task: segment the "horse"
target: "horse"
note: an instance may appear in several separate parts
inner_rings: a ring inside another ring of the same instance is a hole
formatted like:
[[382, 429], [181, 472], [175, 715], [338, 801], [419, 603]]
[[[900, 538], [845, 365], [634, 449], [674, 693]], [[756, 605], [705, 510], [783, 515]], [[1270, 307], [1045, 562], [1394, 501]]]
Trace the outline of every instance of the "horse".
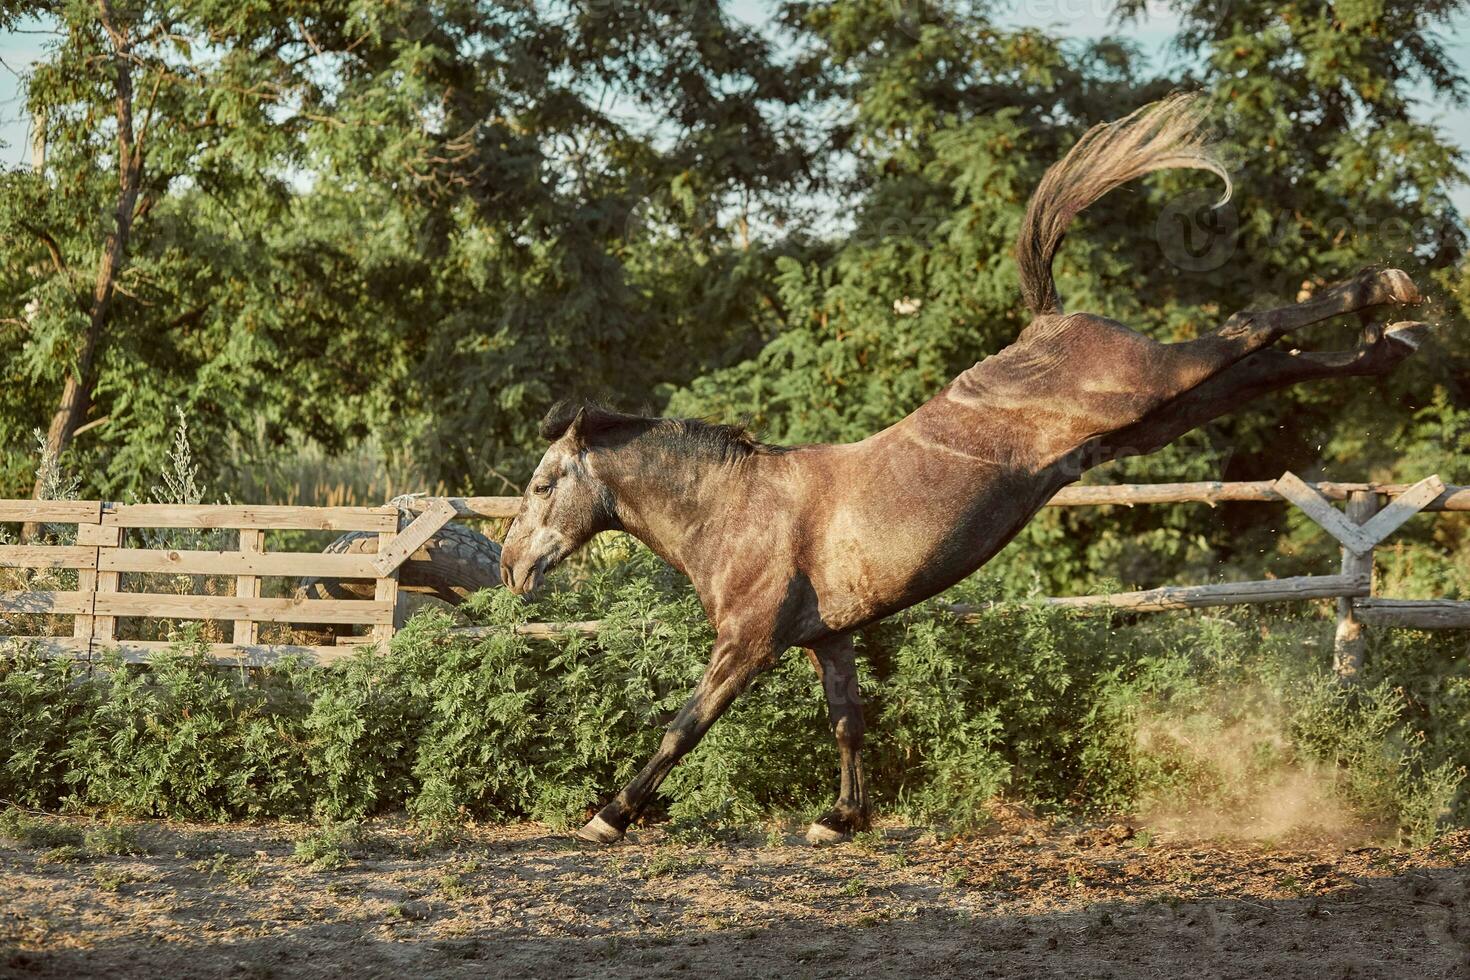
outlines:
[[[619, 842], [666, 776], [749, 684], [791, 647], [804, 648], [822, 685], [840, 758], [838, 799], [808, 828], [807, 839], [818, 844], [840, 841], [868, 827], [871, 813], [861, 756], [864, 728], [852, 637], [854, 631], [942, 592], [993, 557], [1057, 491], [1102, 461], [1155, 451], [1180, 435], [1267, 392], [1309, 380], [1386, 374], [1419, 346], [1426, 324], [1369, 325], [1365, 310], [1418, 303], [1420, 294], [1401, 270], [1368, 269], [1293, 306], [1237, 313], [1201, 338], [1164, 345], [1113, 320], [1084, 312], [1064, 313], [1051, 268], [1071, 219], [1110, 190], [1152, 171], [1176, 167], [1214, 172], [1231, 191], [1229, 175], [1202, 133], [1204, 114], [1195, 98], [1180, 94], [1089, 130], [1042, 178], [1025, 212], [1016, 249], [1023, 300], [1033, 316], [1014, 343], [964, 371], [908, 416], [858, 443], [785, 446], [763, 444], [741, 428], [702, 421], [626, 414], [587, 403], [563, 402], [546, 415], [540, 433], [550, 444], [529, 482], [501, 552], [503, 582], [516, 595], [535, 592], [548, 572], [599, 532], [629, 532], [690, 579], [716, 634], [708, 666], [647, 765], [576, 834], [585, 841]], [[1363, 337], [1354, 351], [1291, 353], [1271, 346], [1289, 332], [1353, 311], [1364, 317]]]

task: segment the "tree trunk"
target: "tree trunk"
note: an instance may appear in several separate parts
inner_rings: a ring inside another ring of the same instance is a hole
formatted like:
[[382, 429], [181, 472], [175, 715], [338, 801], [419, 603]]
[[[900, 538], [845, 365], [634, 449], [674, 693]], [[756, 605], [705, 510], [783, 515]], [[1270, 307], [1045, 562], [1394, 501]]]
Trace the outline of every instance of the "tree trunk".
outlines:
[[[116, 74], [114, 99], [117, 128], [119, 187], [114, 227], [104, 243], [91, 300], [88, 306], [88, 323], [73, 367], [66, 374], [60, 401], [47, 431], [45, 453], [54, 460], [64, 452], [89, 407], [95, 358], [106, 329], [117, 276], [122, 269], [142, 179], [141, 133], [136, 141], [133, 122], [134, 94], [132, 79], [131, 41], [126, 28], [115, 25], [111, 0], [98, 0], [99, 19], [111, 43]], [[38, 499], [43, 491], [43, 481], [39, 474], [32, 493]], [[31, 537], [35, 528], [27, 526], [22, 536]]]
[[44, 171], [46, 154], [46, 111], [38, 109], [32, 116], [31, 155], [31, 168], [35, 173], [40, 174]]

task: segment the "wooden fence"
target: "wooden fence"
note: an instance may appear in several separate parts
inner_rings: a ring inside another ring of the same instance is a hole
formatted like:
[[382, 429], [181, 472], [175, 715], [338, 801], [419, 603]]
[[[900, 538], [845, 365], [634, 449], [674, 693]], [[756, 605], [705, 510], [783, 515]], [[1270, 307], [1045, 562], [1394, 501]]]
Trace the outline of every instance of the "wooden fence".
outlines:
[[[141, 661], [167, 642], [118, 639], [117, 617], [233, 622], [232, 641], [211, 643], [210, 656], [221, 662], [260, 665], [290, 653], [325, 663], [349, 654], [354, 643], [387, 641], [401, 622], [397, 577], [400, 566], [449, 520], [513, 518], [520, 501], [509, 497], [417, 498], [402, 512], [396, 507], [335, 507], [126, 505], [96, 502], [0, 501], [0, 521], [77, 525], [74, 546], [0, 545], [0, 567], [76, 569], [78, 581], [75, 591], [0, 592], [0, 613], [72, 615], [72, 636], [17, 636], [57, 655], [89, 660], [114, 647], [128, 660]], [[1447, 486], [1434, 476], [1415, 484], [1307, 483], [1288, 472], [1275, 481], [1186, 483], [1068, 487], [1046, 506], [1085, 506], [1244, 502], [1290, 502], [1342, 544], [1341, 567], [1336, 574], [1195, 586], [1180, 586], [1105, 595], [1046, 598], [1039, 602], [1068, 607], [1108, 606], [1139, 613], [1203, 607], [1330, 598], [1338, 600], [1337, 670], [1349, 678], [1361, 667], [1365, 625], [1470, 629], [1470, 601], [1385, 599], [1373, 596], [1373, 549], [1420, 511], [1470, 511], [1470, 486]], [[271, 530], [368, 531], [380, 535], [376, 556], [268, 551], [264, 532]], [[267, 576], [372, 579], [375, 583], [373, 600], [320, 600], [260, 597], [260, 579]], [[239, 533], [237, 551], [123, 547], [125, 531], [135, 528], [228, 529]], [[131, 572], [234, 577], [233, 595], [189, 595], [121, 590], [120, 574]], [[300, 624], [359, 624], [371, 627], [366, 637], [339, 637], [333, 646], [260, 643], [257, 625], [265, 622]], [[525, 624], [517, 631], [532, 636], [598, 632], [598, 622]], [[967, 620], [986, 614], [986, 609], [955, 605], [950, 611]], [[1331, 502], [1346, 501], [1345, 514]]]
[[[116, 647], [128, 661], [141, 661], [168, 642], [118, 638], [118, 618], [223, 621], [232, 623], [232, 641], [211, 643], [210, 654], [223, 661], [262, 664], [292, 653], [324, 663], [350, 653], [347, 647], [260, 643], [259, 628], [262, 623], [369, 626], [367, 637], [343, 639], [378, 642], [390, 639], [399, 621], [397, 569], [454, 514], [443, 502], [402, 530], [397, 507], [185, 506], [67, 501], [0, 501], [0, 522], [75, 525], [75, 545], [0, 545], [0, 567], [76, 570], [75, 590], [0, 592], [0, 614], [72, 616], [71, 636], [36, 635], [15, 637], [52, 654], [87, 660]], [[266, 531], [363, 531], [379, 534], [377, 555], [270, 552], [266, 546]], [[373, 599], [317, 599], [261, 597], [262, 577], [324, 576], [375, 581]], [[237, 550], [190, 550], [124, 546], [129, 529], [227, 530], [237, 534]], [[205, 595], [123, 590], [122, 576], [129, 573], [233, 578], [232, 595]]]

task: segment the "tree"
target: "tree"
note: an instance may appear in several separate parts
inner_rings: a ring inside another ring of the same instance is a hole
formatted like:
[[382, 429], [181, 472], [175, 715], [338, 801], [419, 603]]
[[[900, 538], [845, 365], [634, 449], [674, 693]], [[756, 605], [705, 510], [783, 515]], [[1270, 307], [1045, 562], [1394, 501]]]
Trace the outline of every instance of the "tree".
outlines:
[[[144, 469], [137, 457], [165, 443], [170, 403], [180, 402], [202, 367], [227, 355], [218, 333], [202, 342], [217, 315], [220, 289], [261, 262], [259, 229], [281, 210], [303, 118], [281, 109], [310, 91], [312, 66], [304, 42], [283, 34], [283, 25], [299, 23], [306, 32], [319, 5], [274, 5], [268, 17], [239, 16], [222, 25], [218, 6], [208, 3], [120, 3], [101, 1], [10, 5], [7, 26], [26, 18], [53, 31], [56, 40], [27, 82], [31, 117], [44, 121], [45, 167], [3, 175], [0, 230], [14, 246], [0, 288], [27, 316], [9, 324], [18, 338], [6, 367], [16, 389], [0, 408], [0, 429], [9, 448], [49, 400], [47, 447], [60, 454], [90, 412], [101, 429], [89, 459], [104, 471], [88, 479], [93, 489], [137, 487]], [[12, 487], [24, 460], [10, 453], [3, 476]], [[247, 377], [238, 392], [245, 404], [251, 395]]]
[[[7, 173], [1, 228], [25, 250], [5, 267], [4, 296], [36, 308], [29, 320], [12, 324], [22, 341], [6, 367], [17, 386], [0, 410], [7, 446], [20, 445], [51, 385], [65, 390], [51, 445], [61, 448], [83, 418], [111, 420], [92, 434], [83, 464], [94, 492], [135, 491], [164, 450], [173, 404], [185, 404], [197, 432], [218, 445], [250, 438], [253, 450], [288, 453], [307, 439], [339, 452], [370, 435], [414, 445], [427, 474], [467, 488], [526, 462], [540, 413], [571, 390], [647, 399], [660, 380], [691, 378], [769, 307], [769, 260], [744, 231], [752, 221], [779, 223], [812, 170], [812, 151], [787, 113], [803, 96], [762, 37], [706, 4], [513, 3], [388, 6], [365, 2], [274, 4], [246, 9], [195, 0], [94, 6], [37, 2], [15, 12], [55, 27], [58, 42], [30, 79], [28, 98], [54, 150], [45, 173]], [[96, 300], [80, 310], [74, 268], [98, 254], [105, 258]], [[145, 132], [102, 121], [116, 103]], [[25, 462], [19, 451], [6, 460], [5, 484], [14, 486]], [[104, 205], [121, 218], [104, 227], [90, 220]], [[60, 258], [43, 265], [43, 244]]]
[[[1063, 45], [1034, 31], [1002, 29], [966, 4], [902, 5], [900, 21], [885, 2], [844, 1], [789, 7], [788, 20], [811, 45], [814, 77], [828, 80], [830, 96], [853, 110], [831, 139], [856, 162], [850, 192], [857, 226], [802, 263], [783, 259], [779, 281], [786, 317], [779, 332], [756, 356], [698, 379], [671, 400], [676, 412], [750, 418], [780, 442], [859, 438], [899, 418], [969, 363], [1007, 344], [1024, 323], [1010, 250], [1023, 205], [1042, 170], [1085, 129], [1179, 88], [1206, 88], [1216, 95], [1220, 128], [1240, 165], [1235, 199], [1225, 219], [1210, 210], [1219, 192], [1193, 173], [1168, 173], [1104, 199], [1084, 216], [1056, 265], [1066, 306], [1110, 315], [1163, 340], [1185, 340], [1217, 325], [1220, 311], [1293, 300], [1298, 292], [1373, 263], [1401, 265], [1423, 283], [1444, 279], [1464, 255], [1459, 222], [1445, 194], [1457, 175], [1455, 153], [1436, 132], [1412, 120], [1405, 89], [1422, 77], [1453, 98], [1463, 86], [1430, 31], [1454, 5], [1404, 9], [1351, 23], [1332, 20], [1325, 6], [1269, 3], [1186, 4], [1185, 52], [1199, 57], [1200, 69], [1182, 78], [1151, 77], [1148, 64], [1123, 40]], [[1447, 324], [1451, 357], [1368, 389], [1336, 385], [1297, 390], [1196, 432], [1155, 456], [1112, 463], [1092, 479], [1260, 478], [1337, 463], [1344, 479], [1386, 474], [1456, 370], [1464, 378], [1462, 332]], [[1078, 588], [1078, 578], [1150, 583], [1215, 574], [1222, 557], [1250, 565], [1278, 554], [1258, 509], [1227, 524], [1184, 510], [1166, 516], [1053, 512], [1038, 517], [995, 568], [1054, 592]], [[1321, 346], [1351, 345], [1351, 333], [1321, 336]], [[1468, 391], [1441, 398], [1447, 406], [1464, 406]], [[1441, 304], [1428, 317], [1451, 316]]]
[[[1239, 163], [1232, 209], [1208, 211], [1217, 189], [1195, 174], [1162, 174], [1098, 202], [1062, 251], [1056, 272], [1067, 306], [1111, 315], [1166, 341], [1214, 326], [1220, 311], [1282, 301], [1371, 262], [1402, 265], [1431, 291], [1444, 346], [1379, 386], [1302, 388], [1200, 430], [1156, 456], [1111, 464], [1093, 479], [1269, 478], [1282, 470], [1416, 478], [1454, 452], [1467, 413], [1464, 230], [1446, 195], [1461, 166], [1453, 148], [1411, 110], [1414, 90], [1460, 99], [1465, 86], [1433, 35], [1459, 4], [1179, 3], [1186, 72], [1161, 78], [1125, 39], [1081, 44], [996, 24], [986, 4], [838, 0], [780, 5], [768, 30], [747, 28], [717, 3], [556, 0], [389, 5], [360, 0], [243, 6], [208, 0], [56, 1], [7, 6], [3, 25], [27, 16], [57, 30], [55, 46], [29, 80], [30, 112], [45, 121], [46, 170], [0, 174], [0, 304], [18, 314], [0, 323], [0, 493], [31, 486], [30, 432], [59, 418], [89, 427], [67, 452], [93, 494], [120, 497], [147, 489], [180, 405], [206, 452], [204, 478], [225, 489], [304, 452], [349, 457], [370, 445], [433, 485], [492, 493], [518, 481], [541, 449], [535, 421], [558, 396], [590, 393], [624, 406], [752, 422], [766, 438], [786, 442], [859, 438], [904, 414], [965, 366], [1008, 343], [1024, 323], [1010, 250], [1025, 201], [1040, 174], [1087, 127], [1180, 88], [1206, 88]], [[1274, 528], [1258, 509], [1217, 519], [1196, 515], [1045, 513], [1014, 546], [1018, 579], [1036, 573], [1024, 550], [1046, 549], [1044, 588], [1058, 592], [1101, 577], [1155, 584], [1280, 557]], [[127, 48], [134, 149], [119, 152], [117, 42], [101, 21], [106, 8]], [[118, 205], [132, 179], [120, 160], [136, 162], [136, 195], [121, 239]], [[116, 249], [103, 316], [94, 318], [102, 260]], [[1323, 347], [1351, 344], [1357, 326], [1319, 336]]]

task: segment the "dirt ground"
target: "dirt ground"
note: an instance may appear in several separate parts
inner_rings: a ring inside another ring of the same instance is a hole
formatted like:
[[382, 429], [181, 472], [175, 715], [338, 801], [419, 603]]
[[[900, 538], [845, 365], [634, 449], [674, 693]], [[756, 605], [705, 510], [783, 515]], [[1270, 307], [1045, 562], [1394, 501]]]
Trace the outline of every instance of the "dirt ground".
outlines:
[[[1306, 840], [1265, 843], [1194, 842], [1122, 826], [1058, 828], [1018, 819], [990, 832], [945, 840], [919, 828], [889, 827], [852, 843], [816, 850], [800, 842], [796, 825], [730, 840], [691, 843], [657, 827], [634, 832], [626, 845], [598, 849], [538, 825], [466, 828], [432, 838], [402, 822], [378, 822], [328, 835], [293, 826], [123, 824], [71, 846], [37, 832], [0, 842], [0, 976], [146, 978], [617, 976], [750, 976], [948, 975], [974, 977], [1467, 978], [1470, 969], [1470, 831], [1418, 852]], [[49, 818], [33, 824], [78, 834], [92, 825]]]

